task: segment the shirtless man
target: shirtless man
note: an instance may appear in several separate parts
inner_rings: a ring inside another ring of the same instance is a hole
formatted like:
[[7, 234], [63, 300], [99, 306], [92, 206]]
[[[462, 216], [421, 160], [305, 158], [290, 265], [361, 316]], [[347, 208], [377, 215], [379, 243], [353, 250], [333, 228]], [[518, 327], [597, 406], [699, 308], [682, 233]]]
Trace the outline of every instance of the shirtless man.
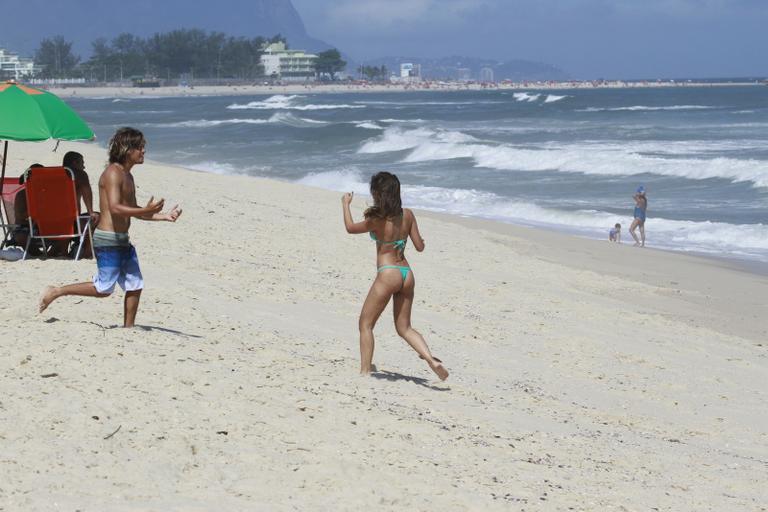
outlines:
[[130, 243], [128, 232], [132, 217], [144, 220], [175, 222], [183, 212], [177, 205], [169, 213], [161, 213], [164, 205], [163, 198], [155, 202], [152, 196], [145, 207], [139, 207], [136, 202], [134, 178], [131, 172], [133, 166], [144, 162], [145, 140], [141, 132], [132, 128], [120, 128], [109, 142], [109, 164], [99, 179], [99, 194], [101, 214], [93, 238], [98, 270], [92, 281], [60, 287], [49, 286], [44, 291], [38, 308], [41, 313], [57, 298], [68, 295], [95, 297], [103, 298], [111, 295], [117, 283], [126, 293], [124, 303], [124, 327], [134, 327], [143, 281], [135, 248]]

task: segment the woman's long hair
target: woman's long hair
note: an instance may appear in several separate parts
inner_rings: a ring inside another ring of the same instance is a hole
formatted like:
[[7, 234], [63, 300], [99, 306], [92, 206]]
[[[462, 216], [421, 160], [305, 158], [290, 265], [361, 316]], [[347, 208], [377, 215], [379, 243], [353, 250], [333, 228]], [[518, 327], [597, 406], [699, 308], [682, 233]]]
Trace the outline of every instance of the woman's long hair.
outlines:
[[370, 184], [370, 191], [374, 201], [374, 205], [368, 208], [364, 213], [365, 218], [384, 219], [392, 219], [402, 215], [402, 206], [400, 194], [400, 182], [396, 175], [388, 172], [379, 172], [371, 177]]

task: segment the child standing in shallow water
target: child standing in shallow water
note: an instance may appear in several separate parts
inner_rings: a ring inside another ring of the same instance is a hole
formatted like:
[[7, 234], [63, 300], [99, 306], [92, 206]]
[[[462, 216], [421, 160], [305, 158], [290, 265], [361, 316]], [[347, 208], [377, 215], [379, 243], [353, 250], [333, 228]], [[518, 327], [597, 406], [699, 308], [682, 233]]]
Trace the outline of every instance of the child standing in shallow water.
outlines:
[[621, 243], [621, 225], [620, 223], [616, 223], [614, 227], [609, 232], [609, 241], [619, 243]]
[[440, 360], [432, 355], [423, 337], [411, 325], [411, 312], [414, 298], [415, 278], [404, 253], [409, 235], [417, 251], [424, 251], [425, 245], [412, 210], [402, 208], [399, 179], [389, 172], [381, 172], [371, 177], [370, 190], [375, 205], [366, 210], [362, 221], [354, 223], [350, 209], [353, 193], [346, 193], [342, 198], [344, 222], [347, 232], [351, 234], [370, 233], [371, 238], [376, 242], [377, 274], [362, 308], [359, 319], [361, 362], [361, 374], [367, 375], [371, 373], [374, 347], [373, 327], [392, 297], [395, 325], [397, 332], [426, 362], [442, 381], [450, 376]]

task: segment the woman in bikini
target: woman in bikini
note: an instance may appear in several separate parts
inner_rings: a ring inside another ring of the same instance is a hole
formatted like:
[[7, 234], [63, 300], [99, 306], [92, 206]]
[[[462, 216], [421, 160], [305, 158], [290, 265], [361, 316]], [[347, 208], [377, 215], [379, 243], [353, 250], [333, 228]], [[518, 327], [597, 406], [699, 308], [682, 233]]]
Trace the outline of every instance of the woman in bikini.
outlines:
[[440, 360], [432, 355], [422, 335], [411, 326], [411, 313], [414, 297], [415, 277], [403, 253], [409, 236], [418, 252], [424, 251], [425, 245], [412, 210], [401, 208], [400, 183], [396, 176], [387, 172], [380, 172], [371, 177], [370, 190], [374, 205], [366, 210], [362, 221], [355, 223], [350, 210], [353, 194], [348, 192], [342, 198], [344, 221], [347, 232], [351, 234], [370, 233], [371, 238], [376, 242], [377, 274], [362, 308], [359, 319], [361, 362], [361, 374], [367, 375], [371, 373], [374, 347], [373, 327], [392, 297], [394, 318], [397, 332], [426, 362], [442, 381], [450, 375]]
[[[633, 221], [629, 230], [631, 235], [635, 241], [635, 247], [645, 247], [645, 240], [646, 242], [644, 225], [646, 220], [646, 214], [648, 202], [644, 186], [640, 186], [633, 197], [635, 201], [635, 205], [633, 213]], [[640, 234], [640, 238], [636, 235], [635, 230], [639, 227]]]

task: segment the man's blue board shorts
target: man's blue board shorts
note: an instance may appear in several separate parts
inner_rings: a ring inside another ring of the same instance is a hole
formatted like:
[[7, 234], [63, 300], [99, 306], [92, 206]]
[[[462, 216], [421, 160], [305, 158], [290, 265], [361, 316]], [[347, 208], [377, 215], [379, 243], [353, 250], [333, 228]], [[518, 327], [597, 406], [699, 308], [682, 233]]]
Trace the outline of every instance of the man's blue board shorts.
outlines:
[[93, 283], [97, 291], [102, 294], [112, 294], [117, 283], [125, 291], [135, 291], [143, 289], [144, 284], [136, 251], [133, 245], [125, 246], [94, 247], [98, 271], [93, 278]]

